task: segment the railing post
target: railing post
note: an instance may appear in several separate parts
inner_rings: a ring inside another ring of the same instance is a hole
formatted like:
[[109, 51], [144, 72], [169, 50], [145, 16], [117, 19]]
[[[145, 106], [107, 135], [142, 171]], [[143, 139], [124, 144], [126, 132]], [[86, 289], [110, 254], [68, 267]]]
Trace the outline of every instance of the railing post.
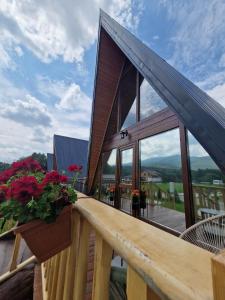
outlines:
[[72, 216], [72, 243], [69, 249], [67, 263], [65, 273], [65, 281], [63, 297], [64, 300], [71, 299], [72, 299], [74, 285], [75, 279], [75, 269], [76, 259], [78, 248], [79, 239], [80, 221], [80, 216], [77, 212], [73, 211]]
[[112, 252], [113, 252], [111, 247], [104, 241], [100, 235], [96, 233], [95, 255], [94, 268], [93, 288], [92, 291], [92, 300], [102, 300], [109, 299], [109, 288], [110, 272], [111, 268]]
[[139, 299], [144, 300], [159, 300], [160, 298], [153, 290], [149, 288], [142, 278], [129, 266], [128, 265], [127, 272], [127, 299], [130, 300], [135, 300]]
[[63, 298], [64, 285], [65, 277], [65, 272], [68, 256], [68, 248], [65, 248], [60, 254], [60, 261], [58, 277], [57, 285], [56, 290], [56, 300], [62, 300]]
[[48, 298], [51, 300], [55, 300], [56, 295], [56, 291], [57, 285], [58, 275], [60, 260], [60, 256], [61, 255], [57, 254], [54, 259], [53, 267], [53, 271], [52, 282], [50, 288], [50, 294]]
[[18, 234], [16, 234], [16, 238], [15, 239], [13, 253], [11, 262], [9, 270], [10, 272], [16, 269], [17, 265], [17, 261], [20, 247], [21, 241], [21, 236], [18, 232]]
[[74, 296], [73, 300], [79, 300], [84, 299], [86, 285], [87, 279], [88, 256], [88, 246], [90, 231], [90, 224], [83, 218], [81, 218], [80, 228], [78, 252], [76, 256], [76, 260], [75, 279]]
[[225, 279], [224, 281], [225, 275], [225, 251], [224, 251], [219, 254], [215, 256], [213, 256], [211, 260], [212, 264], [212, 273], [213, 287], [213, 291], [214, 299], [217, 300], [224, 300], [225, 298]]

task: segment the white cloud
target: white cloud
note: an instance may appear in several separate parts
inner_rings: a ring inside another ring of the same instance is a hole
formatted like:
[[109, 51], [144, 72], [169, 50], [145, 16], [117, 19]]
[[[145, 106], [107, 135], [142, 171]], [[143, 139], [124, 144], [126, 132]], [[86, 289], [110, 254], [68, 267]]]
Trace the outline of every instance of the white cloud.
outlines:
[[225, 2], [220, 0], [212, 0], [208, 1], [202, 0], [197, 1], [193, 0], [187, 1], [161, 0], [160, 3], [166, 9], [168, 17], [173, 23], [176, 30], [171, 41], [174, 47], [174, 54], [170, 61], [171, 61], [176, 65], [186, 65], [191, 71], [191, 67], [195, 67], [192, 71], [192, 75], [195, 75], [206, 72], [202, 75], [207, 75], [210, 63], [215, 62], [215, 59], [219, 52], [225, 53], [225, 38], [224, 40], [225, 32], [224, 20], [225, 10]]
[[157, 35], [155, 35], [151, 38], [154, 40], [159, 40], [159, 36]]
[[179, 130], [175, 129], [174, 129], [161, 134], [159, 134], [143, 140], [142, 139], [140, 144], [141, 154], [141, 159], [144, 160], [150, 158], [161, 157], [165, 157], [175, 155], [180, 155], [180, 143]]
[[2, 117], [10, 119], [29, 127], [30, 126], [38, 125], [40, 124], [43, 126], [47, 127], [51, 126], [52, 121], [51, 116], [47, 110], [47, 106], [43, 103], [34, 97], [28, 94], [27, 94], [23, 100], [20, 99], [14, 100], [8, 103], [1, 103], [0, 106], [0, 114]]
[[224, 107], [225, 107], [225, 82], [222, 84], [220, 84], [216, 86], [210, 90], [208, 92], [209, 95], [218, 102]]
[[[43, 153], [52, 152], [53, 143], [52, 138], [54, 134], [58, 134], [77, 138], [88, 139], [89, 134], [91, 107], [91, 100], [81, 90], [79, 86], [75, 85], [67, 85], [62, 81], [53, 81], [48, 78], [39, 78], [38, 84], [42, 81], [42, 92], [50, 96], [53, 95], [58, 98], [58, 105], [62, 99], [68, 98], [66, 103], [69, 105], [71, 99], [71, 105], [76, 105], [70, 110], [52, 105], [46, 105], [40, 100], [30, 95], [28, 90], [18, 88], [11, 82], [0, 72], [0, 157], [0, 161], [10, 162], [19, 158], [29, 155], [34, 152], [39, 152]], [[81, 98], [77, 99], [77, 105], [72, 96], [68, 97], [69, 94], [78, 89]]]
[[68, 88], [68, 86], [64, 81], [56, 80], [52, 80], [48, 77], [39, 75], [39, 76], [36, 77], [36, 83], [38, 90], [41, 94], [50, 98], [55, 97], [58, 99], [60, 99], [65, 93]]
[[22, 49], [20, 48], [22, 47], [16, 46], [14, 49], [14, 50], [19, 57], [23, 56], [23, 54], [24, 54]]
[[105, 10], [123, 24], [130, 28], [136, 28], [138, 23], [141, 10], [141, 2], [130, 0], [95, 0], [91, 1], [87, 0], [80, 1], [76, 0], [57, 0], [53, 2], [49, 0], [34, 1], [25, 1], [27, 0], [16, 1], [0, 0], [0, 32], [2, 36], [12, 41], [16, 44], [21, 44], [33, 52], [39, 58], [44, 62], [48, 62], [61, 57], [67, 62], [81, 62], [83, 57], [84, 51], [93, 44], [97, 37], [97, 30], [100, 7]]
[[91, 107], [91, 99], [81, 90], [80, 86], [74, 83], [68, 87], [68, 88], [58, 104], [57, 103], [57, 108], [69, 111], [72, 111], [77, 112], [75, 111], [83, 112], [89, 114], [89, 118], [90, 117]]

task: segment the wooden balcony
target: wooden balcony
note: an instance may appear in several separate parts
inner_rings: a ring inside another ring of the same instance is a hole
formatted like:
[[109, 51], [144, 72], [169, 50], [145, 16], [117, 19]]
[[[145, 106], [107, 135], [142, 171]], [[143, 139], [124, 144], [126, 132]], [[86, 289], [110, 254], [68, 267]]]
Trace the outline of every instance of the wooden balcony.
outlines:
[[[111, 264], [113, 251], [123, 258], [127, 264], [126, 287], [127, 299], [131, 300], [164, 299], [190, 299], [195, 300], [200, 299], [205, 300], [213, 299], [220, 300], [225, 299], [225, 252], [216, 256], [204, 250], [186, 242], [170, 234], [141, 221], [85, 195], [79, 193], [78, 201], [74, 206], [72, 221], [72, 242], [71, 246], [50, 259], [41, 265], [42, 281], [42, 296], [44, 300], [62, 299], [66, 300], [71, 299], [80, 300], [85, 299], [102, 300], [109, 299], [109, 288], [111, 269]], [[90, 279], [87, 275], [90, 270], [88, 258], [90, 235], [93, 240], [93, 231], [95, 244], [93, 273], [91, 294], [87, 298], [87, 284]]]

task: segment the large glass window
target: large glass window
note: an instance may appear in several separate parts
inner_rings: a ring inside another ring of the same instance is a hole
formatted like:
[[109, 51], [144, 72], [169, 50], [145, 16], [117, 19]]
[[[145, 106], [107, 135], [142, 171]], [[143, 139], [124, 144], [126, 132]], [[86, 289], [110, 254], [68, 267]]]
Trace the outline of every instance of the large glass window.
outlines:
[[131, 202], [132, 184], [132, 180], [133, 160], [133, 148], [132, 148], [121, 151], [121, 170], [120, 187], [121, 207], [124, 211], [131, 212]]
[[192, 183], [193, 199], [194, 203], [195, 217], [196, 221], [203, 219], [225, 212], [225, 177], [218, 167], [206, 151], [194, 137], [189, 131], [188, 133], [190, 163]]
[[157, 112], [165, 108], [166, 106], [165, 102], [164, 102], [151, 86], [148, 82], [144, 79], [140, 87], [140, 118], [141, 120], [152, 115]]
[[175, 129], [170, 131], [147, 138], [140, 141], [140, 188], [141, 186], [140, 196], [141, 212], [143, 217], [152, 220], [176, 230], [182, 232], [185, 228], [184, 200], [181, 163], [180, 142], [179, 129]]
[[103, 153], [102, 158], [102, 173], [101, 186], [101, 190], [100, 199], [105, 202], [110, 203], [108, 204], [114, 205], [115, 187], [116, 164], [116, 149], [114, 149], [110, 152]]
[[130, 126], [135, 124], [136, 122], [136, 97], [132, 105], [122, 126], [121, 129], [124, 129], [130, 127]]

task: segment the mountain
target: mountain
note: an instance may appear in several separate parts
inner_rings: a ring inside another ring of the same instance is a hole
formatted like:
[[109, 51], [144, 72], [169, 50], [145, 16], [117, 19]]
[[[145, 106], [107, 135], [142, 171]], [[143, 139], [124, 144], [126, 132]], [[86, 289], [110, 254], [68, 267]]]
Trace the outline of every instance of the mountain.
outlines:
[[[148, 159], [142, 161], [141, 166], [147, 168], [154, 168], [152, 167], [159, 168], [176, 169], [180, 169], [181, 167], [181, 159], [179, 155], [172, 155], [174, 156], [160, 157], [156, 157]], [[205, 169], [218, 169], [217, 165], [216, 165], [212, 159], [208, 156], [199, 157], [193, 156], [194, 157], [190, 157], [191, 164], [191, 168], [192, 170]]]

